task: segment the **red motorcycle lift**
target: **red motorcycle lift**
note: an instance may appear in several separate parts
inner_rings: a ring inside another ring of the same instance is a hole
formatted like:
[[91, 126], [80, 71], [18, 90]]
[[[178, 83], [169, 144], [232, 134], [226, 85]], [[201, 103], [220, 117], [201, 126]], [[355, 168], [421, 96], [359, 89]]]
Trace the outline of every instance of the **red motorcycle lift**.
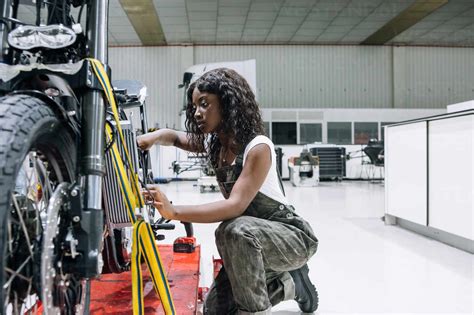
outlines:
[[[174, 303], [176, 310], [176, 314], [185, 315], [196, 314], [198, 307], [199, 292], [200, 260], [200, 245], [196, 246], [194, 251], [190, 253], [181, 253], [173, 251], [173, 245], [158, 245], [162, 261], [166, 271]], [[90, 314], [99, 315], [132, 315], [132, 277], [130, 271], [119, 274], [111, 274], [103, 275], [98, 279], [91, 282], [91, 299]], [[160, 301], [153, 287], [153, 284], [147, 269], [146, 264], [142, 265], [143, 274], [145, 314], [164, 314]]]

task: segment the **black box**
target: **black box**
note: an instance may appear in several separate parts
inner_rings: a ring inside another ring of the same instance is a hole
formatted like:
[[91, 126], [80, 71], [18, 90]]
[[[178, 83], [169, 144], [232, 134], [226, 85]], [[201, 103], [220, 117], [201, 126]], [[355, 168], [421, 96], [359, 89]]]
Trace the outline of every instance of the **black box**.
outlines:
[[314, 147], [309, 149], [313, 156], [319, 156], [319, 175], [320, 179], [331, 179], [342, 180], [342, 178], [346, 176], [346, 152], [345, 148], [341, 147]]

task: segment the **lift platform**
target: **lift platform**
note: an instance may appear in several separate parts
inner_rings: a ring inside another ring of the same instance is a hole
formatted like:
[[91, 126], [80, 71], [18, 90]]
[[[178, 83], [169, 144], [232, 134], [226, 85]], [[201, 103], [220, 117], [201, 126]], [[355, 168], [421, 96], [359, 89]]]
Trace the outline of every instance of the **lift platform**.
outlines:
[[[199, 304], [200, 250], [200, 246], [196, 246], [195, 251], [191, 253], [177, 253], [173, 251], [173, 245], [159, 245], [158, 247], [162, 261], [166, 271], [172, 295], [176, 310], [176, 314], [185, 315], [196, 315], [199, 309]], [[91, 297], [90, 314], [99, 315], [129, 315], [133, 313], [132, 304], [132, 276], [130, 272], [125, 272], [120, 274], [106, 274], [91, 282]], [[145, 314], [164, 314], [161, 303], [153, 287], [152, 280], [147, 269], [146, 264], [142, 264], [143, 278]]]

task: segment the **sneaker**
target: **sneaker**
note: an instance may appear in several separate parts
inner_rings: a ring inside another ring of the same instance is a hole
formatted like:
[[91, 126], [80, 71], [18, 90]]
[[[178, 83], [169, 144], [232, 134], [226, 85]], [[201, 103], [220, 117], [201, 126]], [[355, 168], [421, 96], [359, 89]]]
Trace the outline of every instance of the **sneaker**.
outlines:
[[289, 272], [294, 282], [295, 286], [295, 299], [297, 302], [301, 311], [305, 313], [311, 313], [315, 311], [318, 307], [318, 294], [315, 287], [311, 282], [308, 275], [309, 269], [306, 263], [300, 268]]

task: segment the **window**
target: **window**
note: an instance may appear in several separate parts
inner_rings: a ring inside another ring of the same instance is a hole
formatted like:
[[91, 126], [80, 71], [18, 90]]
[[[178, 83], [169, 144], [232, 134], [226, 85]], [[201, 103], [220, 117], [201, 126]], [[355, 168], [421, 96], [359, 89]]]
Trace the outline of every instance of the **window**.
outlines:
[[352, 142], [352, 129], [351, 122], [328, 122], [328, 143], [333, 144], [351, 144]]
[[282, 145], [283, 144], [297, 144], [297, 122], [272, 122], [272, 141], [276, 144]]
[[395, 122], [381, 122], [381, 140], [384, 140], [384, 133], [385, 129], [383, 127], [387, 125], [393, 124]]
[[354, 144], [368, 144], [369, 140], [372, 139], [377, 139], [378, 141], [378, 123], [376, 122], [355, 122], [354, 125]]
[[270, 123], [265, 121], [263, 122], [264, 124], [265, 133], [269, 138], [270, 136]]
[[300, 126], [300, 144], [304, 144], [318, 142], [322, 142], [322, 124], [320, 123], [301, 123]]

